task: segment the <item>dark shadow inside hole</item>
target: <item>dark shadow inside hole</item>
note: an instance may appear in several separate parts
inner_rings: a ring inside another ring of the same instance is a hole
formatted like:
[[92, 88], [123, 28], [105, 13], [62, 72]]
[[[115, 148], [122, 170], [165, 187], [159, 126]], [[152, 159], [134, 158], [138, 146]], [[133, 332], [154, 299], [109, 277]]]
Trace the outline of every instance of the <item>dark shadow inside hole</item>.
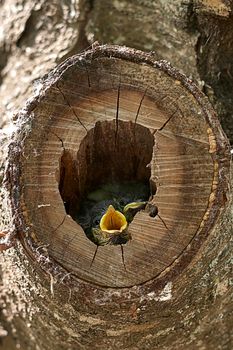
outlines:
[[[128, 223], [132, 220], [137, 211], [143, 209], [143, 202], [148, 201], [151, 196], [155, 194], [156, 186], [150, 179], [151, 175], [150, 164], [152, 157], [154, 142], [154, 138], [149, 129], [140, 125], [129, 122], [119, 121], [117, 136], [116, 140], [116, 129], [115, 120], [111, 121], [97, 122], [94, 128], [89, 131], [81, 143], [75, 160], [69, 151], [64, 151], [61, 159], [60, 168], [60, 173], [59, 190], [65, 206], [66, 211], [83, 229], [88, 238], [98, 245], [111, 244], [124, 244], [130, 239], [129, 234], [127, 229], [119, 232], [124, 226], [124, 219], [119, 212], [125, 216]], [[101, 219], [111, 205], [117, 212], [110, 215], [108, 220], [102, 221]], [[104, 225], [100, 226], [106, 229], [104, 236], [99, 238], [100, 224], [103, 221]], [[124, 208], [130, 203], [141, 203], [132, 208], [130, 207], [125, 215]], [[114, 230], [115, 226], [117, 233], [109, 232]], [[119, 226], [119, 219], [122, 225], [123, 226]]]

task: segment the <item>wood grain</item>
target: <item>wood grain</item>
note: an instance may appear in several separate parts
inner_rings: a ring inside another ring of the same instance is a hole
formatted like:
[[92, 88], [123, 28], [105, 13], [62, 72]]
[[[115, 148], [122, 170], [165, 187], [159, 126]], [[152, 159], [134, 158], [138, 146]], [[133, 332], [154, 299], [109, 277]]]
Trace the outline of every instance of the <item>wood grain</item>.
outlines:
[[[29, 131], [24, 140], [24, 153], [21, 158], [21, 183], [23, 190], [21, 194], [20, 203], [28, 237], [38, 245], [46, 245], [49, 255], [76, 278], [99, 285], [110, 287], [128, 287], [151, 280], [171, 267], [185, 251], [199, 231], [208, 208], [214, 179], [216, 180], [214, 152], [209, 135], [212, 126], [200, 104], [191, 92], [176, 78], [157, 67], [112, 57], [93, 57], [86, 60], [78, 59], [67, 68], [47, 90], [34, 109]], [[156, 185], [157, 191], [151, 200], [158, 208], [158, 216], [151, 218], [146, 210], [138, 213], [129, 227], [133, 239], [124, 246], [125, 271], [120, 246], [105, 246], [98, 249], [94, 263], [90, 266], [96, 247], [86, 236], [81, 228], [66, 211], [63, 202], [64, 198], [72, 203], [73, 211], [83, 195], [92, 185], [107, 181], [110, 178], [120, 181], [137, 179], [150, 181]], [[114, 148], [114, 133], [116, 129], [116, 116], [118, 120], [118, 152]], [[139, 171], [135, 174], [133, 161], [136, 156], [139, 160]], [[61, 189], [61, 184], [61, 177], [64, 181]]]

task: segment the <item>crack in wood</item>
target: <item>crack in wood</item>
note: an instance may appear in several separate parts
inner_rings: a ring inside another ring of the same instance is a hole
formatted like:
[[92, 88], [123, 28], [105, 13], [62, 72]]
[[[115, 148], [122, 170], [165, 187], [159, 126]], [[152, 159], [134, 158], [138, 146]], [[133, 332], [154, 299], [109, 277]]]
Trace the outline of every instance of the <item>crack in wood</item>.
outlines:
[[127, 271], [125, 263], [124, 252], [124, 248], [122, 244], [120, 245], [121, 249], [121, 253], [122, 261], [124, 268], [124, 269], [127, 273]]
[[85, 130], [86, 132], [88, 131], [86, 127], [82, 122], [76, 113], [76, 112], [65, 95], [64, 93], [59, 86], [57, 82], [56, 86], [59, 91], [63, 97], [63, 98], [66, 103], [70, 108], [72, 111], [74, 115], [80, 124]]
[[119, 111], [120, 95], [121, 80], [121, 76], [120, 74], [120, 79], [118, 88], [117, 93], [117, 98], [116, 113], [115, 120], [116, 124], [115, 137], [115, 148], [117, 145], [118, 132], [119, 124]]
[[58, 138], [62, 145], [63, 150], [66, 151], [63, 140], [54, 132], [50, 130], [50, 134], [51, 133]]
[[[121, 253], [122, 261], [124, 268], [125, 272], [127, 272], [125, 261], [124, 254], [124, 248], [122, 244], [120, 245], [121, 249]], [[93, 265], [97, 254], [97, 252], [100, 246], [97, 245], [92, 259], [90, 265], [90, 269]]]
[[174, 235], [174, 231], [173, 233], [167, 226], [164, 219], [158, 214], [160, 213], [157, 213], [157, 215], [160, 220], [163, 224], [166, 229], [167, 229], [167, 231], [173, 235]]
[[90, 268], [91, 268], [93, 264], [96, 257], [96, 255], [99, 247], [97, 244], [92, 260], [91, 261]]
[[177, 112], [179, 109], [178, 107], [171, 115], [164, 123], [159, 129], [155, 129], [152, 133], [152, 135], [155, 135], [158, 131], [162, 131], [167, 125]]
[[146, 95], [146, 93], [148, 89], [148, 88], [147, 86], [143, 94], [138, 107], [135, 118], [134, 123], [134, 132], [135, 134], [135, 130], [137, 121], [140, 111], [143, 101]]
[[49, 245], [53, 244], [52, 243], [52, 239], [53, 239], [52, 235], [63, 225], [67, 216], [67, 214], [65, 214], [60, 224], [58, 224], [58, 225], [50, 234], [51, 237]]
[[147, 203], [149, 211], [149, 216], [153, 218], [154, 218], [158, 217], [166, 229], [170, 234], [171, 232], [173, 236], [174, 232], [171, 231], [168, 227], [165, 221], [161, 216], [158, 211], [158, 207], [157, 206], [153, 204]]

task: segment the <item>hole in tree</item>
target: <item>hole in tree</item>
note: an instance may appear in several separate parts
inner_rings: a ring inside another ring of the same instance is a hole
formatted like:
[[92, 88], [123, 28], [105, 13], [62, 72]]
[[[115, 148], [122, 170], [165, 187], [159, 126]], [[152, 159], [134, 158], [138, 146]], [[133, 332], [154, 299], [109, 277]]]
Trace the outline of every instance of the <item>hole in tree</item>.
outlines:
[[94, 128], [90, 130], [81, 142], [79, 150], [75, 159], [69, 151], [65, 150], [62, 156], [60, 166], [60, 173], [59, 190], [65, 206], [66, 211], [83, 229], [88, 238], [98, 245], [111, 244], [125, 244], [131, 238], [127, 228], [136, 213], [145, 207], [145, 203], [151, 196], [155, 194], [156, 188], [155, 184], [150, 181], [151, 171], [149, 166], [152, 158], [154, 139], [149, 129], [143, 126], [130, 122], [118, 121], [117, 133], [115, 120], [109, 121], [97, 122]]

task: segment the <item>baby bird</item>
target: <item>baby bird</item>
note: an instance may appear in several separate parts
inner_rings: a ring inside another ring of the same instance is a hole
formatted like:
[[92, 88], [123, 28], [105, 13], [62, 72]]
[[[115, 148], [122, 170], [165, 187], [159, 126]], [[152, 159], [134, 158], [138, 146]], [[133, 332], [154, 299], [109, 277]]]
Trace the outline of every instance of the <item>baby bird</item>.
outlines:
[[134, 202], [126, 205], [123, 209], [123, 213], [117, 210], [110, 204], [108, 208], [104, 214], [101, 218], [98, 226], [92, 228], [92, 233], [94, 238], [94, 242], [98, 245], [103, 245], [110, 244], [117, 245], [126, 244], [131, 238], [130, 234], [128, 231], [128, 225], [133, 219], [137, 212], [144, 208], [145, 208], [146, 202]]
[[147, 187], [143, 184], [138, 185], [132, 184], [115, 185], [111, 184], [112, 185], [105, 185], [101, 188], [89, 194], [86, 201], [84, 201], [82, 207], [77, 216], [77, 221], [83, 228], [88, 238], [94, 242], [97, 246], [109, 244], [120, 245], [127, 243], [131, 238], [128, 228], [129, 223], [132, 221], [137, 212], [145, 208], [147, 201], [143, 200], [148, 198]]

